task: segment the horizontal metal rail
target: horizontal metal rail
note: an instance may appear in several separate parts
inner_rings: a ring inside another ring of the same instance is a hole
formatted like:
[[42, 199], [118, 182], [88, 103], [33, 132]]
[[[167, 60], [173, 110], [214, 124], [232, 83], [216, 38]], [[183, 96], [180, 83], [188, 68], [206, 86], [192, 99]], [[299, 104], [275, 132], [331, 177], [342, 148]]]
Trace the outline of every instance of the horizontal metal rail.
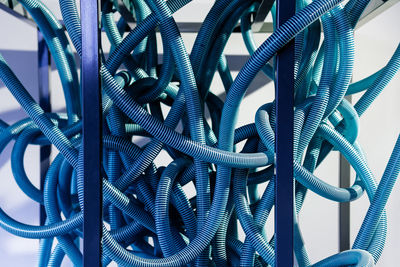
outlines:
[[[396, 4], [400, 2], [400, 0], [371, 0], [370, 4], [366, 8], [357, 24], [356, 28], [359, 28], [389, 8]], [[16, 17], [21, 19], [31, 25], [36, 27], [36, 25], [32, 19], [23, 7], [15, 0], [0, 0], [0, 9]], [[197, 33], [199, 30], [202, 24], [201, 22], [177, 22], [177, 25], [181, 33]], [[270, 22], [261, 22], [260, 19], [264, 16], [258, 16], [256, 23], [258, 24], [254, 27], [252, 27], [255, 33], [273, 33], [273, 24]], [[240, 26], [238, 25], [234, 30], [234, 32], [240, 32]], [[129, 26], [132, 27], [136, 26], [135, 22], [129, 22]], [[63, 21], [61, 19], [60, 23], [63, 25]]]

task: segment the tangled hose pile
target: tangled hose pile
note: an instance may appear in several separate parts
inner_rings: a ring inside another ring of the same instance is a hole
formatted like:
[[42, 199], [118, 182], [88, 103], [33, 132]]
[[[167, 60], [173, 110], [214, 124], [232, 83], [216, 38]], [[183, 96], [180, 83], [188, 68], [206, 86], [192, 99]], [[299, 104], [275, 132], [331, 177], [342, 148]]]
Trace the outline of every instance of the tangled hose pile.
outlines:
[[[138, 24], [124, 37], [123, 32], [128, 26], [123, 16], [115, 23], [114, 18], [120, 7], [117, 1], [106, 0], [102, 6], [101, 23], [111, 44], [110, 53], [101, 66], [103, 109], [103, 266], [113, 261], [123, 266], [274, 266], [274, 239], [262, 231], [274, 203], [275, 102], [266, 103], [259, 108], [253, 123], [237, 128], [235, 123], [245, 91], [257, 73], [262, 70], [273, 81], [275, 65], [270, 63], [278, 50], [295, 37], [295, 121], [294, 142], [295, 214], [299, 213], [308, 190], [335, 202], [348, 202], [356, 200], [366, 191], [371, 204], [351, 250], [334, 255], [315, 264], [310, 262], [296, 217], [294, 222], [295, 254], [299, 266], [373, 266], [380, 258], [386, 238], [386, 214], [384, 208], [400, 170], [400, 138], [396, 143], [380, 183], [376, 182], [357, 140], [359, 118], [400, 69], [400, 46], [386, 66], [374, 74], [356, 83], [351, 83], [354, 55], [353, 30], [369, 0], [351, 0], [343, 7], [338, 0], [297, 1], [297, 14], [279, 28], [257, 49], [251, 31], [252, 18], [259, 5], [259, 1], [235, 0], [217, 0], [205, 18], [189, 57], [172, 14], [187, 5], [191, 0], [124, 0], [125, 8]], [[11, 125], [0, 120], [0, 148], [4, 148], [11, 140], [15, 140], [11, 158], [14, 177], [22, 191], [33, 200], [45, 206], [47, 218], [44, 226], [27, 225], [13, 219], [0, 209], [0, 226], [12, 234], [27, 238], [41, 239], [39, 266], [59, 266], [66, 255], [76, 266], [82, 266], [82, 255], [78, 245], [82, 235], [83, 183], [81, 149], [81, 127], [80, 81], [68, 36], [77, 52], [81, 56], [81, 27], [75, 0], [59, 0], [66, 31], [40, 0], [19, 0], [36, 22], [44, 36], [60, 76], [66, 102], [66, 114], [45, 113], [33, 99], [0, 55], [0, 78], [30, 117]], [[28, 145], [47, 145], [51, 143], [60, 151], [47, 171], [44, 189], [40, 190], [32, 185], [23, 167], [24, 153]], [[356, 172], [357, 176], [351, 188], [337, 188], [312, 173], [334, 148], [343, 154]], [[223, 52], [228, 39], [238, 22], [251, 57], [234, 79]], [[211, 84], [216, 72], [222, 79], [226, 94], [225, 100], [212, 93]], [[156, 33], [157, 26], [161, 33], [163, 52], [162, 64], [158, 63]], [[157, 167], [155, 160], [163, 150], [172, 159]], [[363, 95], [354, 106], [343, 97], [363, 91]], [[182, 187], [192, 182], [196, 190], [195, 196], [188, 197]], [[134, 141], [145, 136], [149, 142], [141, 145]], [[235, 144], [244, 141], [241, 152], [235, 151]], [[257, 195], [261, 184], [267, 184], [261, 197]], [[211, 123], [205, 121], [205, 109], [210, 113]], [[239, 237], [238, 226], [244, 230], [245, 239]], [[275, 5], [270, 11], [275, 22]]]

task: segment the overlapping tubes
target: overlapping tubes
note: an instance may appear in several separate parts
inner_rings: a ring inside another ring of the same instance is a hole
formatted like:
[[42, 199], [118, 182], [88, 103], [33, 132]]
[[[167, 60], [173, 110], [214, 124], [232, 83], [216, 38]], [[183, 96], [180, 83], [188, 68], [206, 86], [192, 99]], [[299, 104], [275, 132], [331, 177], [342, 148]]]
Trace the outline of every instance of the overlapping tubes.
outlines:
[[[370, 206], [351, 250], [334, 255], [317, 263], [310, 262], [297, 218], [294, 223], [296, 261], [299, 266], [373, 266], [378, 262], [385, 244], [387, 222], [384, 208], [400, 170], [400, 138], [396, 143], [382, 178], [378, 184], [357, 141], [359, 119], [398, 71], [400, 67], [400, 45], [386, 66], [369, 77], [351, 84], [354, 56], [354, 28], [368, 0], [350, 0], [345, 6], [338, 0], [297, 1], [297, 13], [257, 48], [251, 30], [252, 18], [259, 5], [259, 1], [235, 0], [216, 0], [204, 21], [189, 55], [172, 14], [187, 5], [191, 0], [132, 0], [123, 2], [137, 24], [127, 35], [122, 35], [128, 26], [123, 16], [118, 16], [118, 1], [105, 0], [102, 7], [101, 24], [111, 45], [110, 54], [101, 64], [103, 107], [103, 252], [102, 259], [104, 267], [113, 261], [123, 266], [274, 266], [274, 239], [262, 230], [274, 204], [275, 102], [266, 103], [259, 108], [253, 123], [237, 128], [236, 119], [245, 93], [256, 74], [262, 70], [270, 79], [274, 79], [273, 59], [279, 49], [295, 37], [295, 122], [294, 143], [295, 215], [300, 213], [307, 190], [336, 202], [353, 202], [366, 192], [370, 201]], [[0, 54], [0, 78], [29, 116], [13, 125], [0, 121], [0, 152], [10, 141], [15, 140], [11, 156], [13, 175], [20, 189], [32, 200], [45, 206], [47, 222], [42, 226], [29, 225], [16, 221], [0, 209], [0, 226], [11, 234], [26, 238], [40, 239], [39, 266], [59, 266], [66, 256], [77, 266], [82, 266], [82, 254], [78, 243], [82, 236], [83, 182], [81, 150], [81, 123], [80, 82], [73, 53], [82, 54], [80, 21], [75, 0], [60, 0], [60, 7], [66, 30], [40, 0], [19, 0], [35, 21], [43, 34], [59, 73], [66, 104], [66, 114], [45, 113], [10, 69], [4, 58]], [[343, 154], [358, 175], [350, 188], [339, 188], [314, 175], [314, 170], [334, 148]], [[53, 144], [59, 152], [48, 169], [43, 190], [39, 190], [31, 183], [23, 165], [24, 154], [28, 146]], [[224, 54], [224, 48], [238, 22], [250, 57], [237, 76], [233, 77]], [[225, 100], [213, 93], [212, 82], [216, 73], [221, 77], [226, 94]], [[162, 64], [158, 58], [156, 27], [160, 30], [163, 49]], [[359, 101], [352, 106], [344, 97], [359, 92], [364, 92]], [[196, 189], [195, 196], [188, 196], [183, 187], [192, 182]], [[160, 166], [154, 162], [162, 151], [169, 153]], [[149, 142], [142, 144], [133, 141], [145, 136]], [[245, 142], [242, 151], [236, 151], [236, 143]], [[257, 195], [261, 184], [267, 185], [262, 194]], [[238, 226], [243, 229], [245, 236], [238, 235]], [[275, 22], [275, 5], [270, 11]], [[204, 118], [208, 109], [211, 123]]]

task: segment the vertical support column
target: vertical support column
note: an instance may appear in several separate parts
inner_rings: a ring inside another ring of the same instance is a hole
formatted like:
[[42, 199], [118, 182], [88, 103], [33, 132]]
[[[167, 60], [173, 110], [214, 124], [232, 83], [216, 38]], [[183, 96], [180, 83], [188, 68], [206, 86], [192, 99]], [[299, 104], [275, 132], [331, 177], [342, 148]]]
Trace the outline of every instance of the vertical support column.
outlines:
[[99, 47], [100, 41], [98, 21], [99, 15], [98, 0], [86, 0], [80, 2], [82, 30], [82, 55], [81, 59], [82, 79], [82, 98], [83, 142], [84, 204], [84, 219], [83, 228], [84, 232], [83, 247], [83, 263], [84, 267], [101, 266], [101, 244], [102, 222], [102, 190], [101, 165], [101, 139], [102, 135], [101, 130], [101, 98], [99, 68]]
[[[38, 29], [38, 82], [39, 100], [39, 104], [46, 113], [51, 112], [50, 95], [50, 76], [49, 76], [51, 64], [50, 54], [46, 43], [42, 34]], [[51, 145], [45, 146], [40, 146], [40, 187], [43, 191], [44, 185], [45, 177], [50, 164]], [[40, 205], [40, 225], [45, 225], [46, 215], [44, 205]]]
[[[341, 252], [350, 249], [350, 205], [349, 201], [344, 203], [339, 203], [339, 251]], [[340, 155], [339, 164], [340, 177], [339, 182], [339, 187], [344, 188], [350, 187], [350, 165], [344, 157], [344, 156]]]
[[[277, 57], [276, 78], [275, 82], [276, 112], [277, 117], [276, 124], [276, 162], [275, 213], [275, 237], [276, 242], [275, 251], [276, 255], [275, 262], [277, 267], [288, 267], [293, 266], [293, 226], [294, 206], [293, 177], [293, 140], [294, 118], [294, 41], [290, 41], [283, 49], [279, 51]], [[291, 0], [277, 0], [277, 26], [279, 27], [291, 17], [295, 14], [295, 1]]]
[[[339, 251], [341, 252], [350, 249], [350, 201], [345, 203], [339, 203]], [[350, 183], [350, 173], [351, 175], [350, 165], [347, 161], [343, 155], [340, 155], [339, 162], [339, 187], [343, 188], [347, 188], [351, 186]], [[346, 96], [346, 99], [351, 103], [351, 96]]]

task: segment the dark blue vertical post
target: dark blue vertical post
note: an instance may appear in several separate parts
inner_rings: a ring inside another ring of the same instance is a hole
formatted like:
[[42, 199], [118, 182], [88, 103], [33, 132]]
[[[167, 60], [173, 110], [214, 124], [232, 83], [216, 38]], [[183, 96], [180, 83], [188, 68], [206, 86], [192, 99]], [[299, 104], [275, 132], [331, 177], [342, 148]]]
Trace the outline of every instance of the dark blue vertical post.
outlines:
[[[351, 248], [350, 237], [350, 202], [340, 202], [339, 205], [339, 250], [340, 252], [348, 250]], [[347, 188], [351, 186], [350, 182], [351, 174], [351, 167], [349, 163], [341, 153], [339, 156], [339, 187], [343, 188]], [[352, 98], [351, 100], [351, 95], [345, 97], [351, 104]]]
[[83, 249], [83, 262], [85, 267], [101, 266], [101, 242], [102, 220], [102, 184], [100, 167], [101, 169], [101, 144], [101, 98], [99, 68], [99, 49], [100, 39], [98, 22], [99, 12], [97, 0], [85, 0], [80, 3], [82, 29], [82, 56], [81, 60], [82, 94], [83, 140], [84, 188], [84, 221], [83, 228], [84, 232]]
[[[277, 120], [276, 127], [276, 161], [275, 216], [275, 232], [276, 244], [275, 248], [276, 256], [276, 267], [288, 267], [293, 266], [293, 224], [294, 204], [293, 181], [293, 140], [294, 118], [294, 41], [292, 41], [278, 52], [277, 58], [276, 81], [275, 87], [276, 107]], [[279, 27], [291, 17], [295, 14], [295, 0], [277, 0], [277, 26]]]
[[[39, 100], [39, 104], [45, 112], [51, 112], [50, 95], [50, 89], [49, 76], [51, 64], [49, 49], [42, 34], [38, 29], [38, 84]], [[44, 186], [45, 176], [47, 171], [50, 164], [51, 145], [45, 146], [40, 146], [40, 187], [42, 190]], [[40, 205], [40, 226], [45, 224], [46, 215], [45, 210], [43, 205]]]
[[[350, 237], [350, 202], [339, 202], [339, 250], [340, 252], [348, 250], [351, 248]], [[342, 154], [340, 154], [339, 159], [339, 186], [342, 188], [347, 188], [351, 186], [350, 182], [351, 170], [350, 164], [348, 162]]]

